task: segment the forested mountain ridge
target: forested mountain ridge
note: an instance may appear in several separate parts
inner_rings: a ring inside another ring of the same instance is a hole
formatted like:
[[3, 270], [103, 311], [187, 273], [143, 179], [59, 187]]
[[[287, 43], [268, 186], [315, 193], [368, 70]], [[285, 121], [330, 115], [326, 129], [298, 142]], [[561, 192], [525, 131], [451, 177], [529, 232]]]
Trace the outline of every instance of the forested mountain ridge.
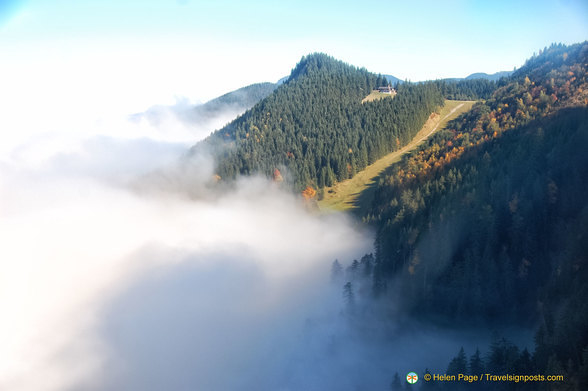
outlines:
[[134, 114], [129, 117], [134, 121], [139, 121], [143, 118], [155, 125], [159, 124], [167, 114], [172, 114], [180, 121], [188, 125], [201, 125], [213, 122], [216, 118], [221, 117], [232, 116], [233, 118], [242, 113], [270, 94], [276, 88], [278, 84], [274, 83], [265, 82], [252, 84], [227, 93], [201, 104], [194, 105], [186, 99], [178, 100], [175, 105], [158, 105], [150, 107], [144, 112]]
[[385, 77], [354, 67], [323, 54], [313, 54], [303, 57], [286, 82], [246, 113], [212, 135], [195, 149], [206, 147], [212, 149], [217, 161], [217, 174], [224, 179], [257, 173], [272, 177], [276, 168], [285, 173], [296, 190], [300, 191], [306, 187], [321, 188], [350, 177], [363, 168], [388, 152], [395, 150], [410, 141], [432, 112], [444, 103], [439, 87], [431, 83], [413, 84], [405, 83], [397, 87], [398, 93], [395, 98], [362, 104], [361, 100], [375, 88], [387, 84]]
[[226, 111], [228, 107], [238, 110], [246, 110], [252, 107], [258, 102], [266, 97], [277, 88], [278, 84], [267, 82], [262, 83], [256, 83], [248, 86], [242, 87], [211, 100], [203, 104], [193, 108], [194, 113], [199, 117], [214, 117], [220, 112]]
[[[531, 59], [508, 79], [502, 79], [491, 98], [479, 103], [407, 158], [379, 183], [369, 219], [377, 228], [371, 277], [346, 288], [355, 292], [372, 292], [386, 302], [401, 294], [404, 309], [416, 317], [439, 324], [539, 326], [532, 357], [506, 343], [493, 345], [487, 363], [495, 368], [517, 368], [515, 363], [526, 359], [526, 369], [538, 373], [565, 374], [566, 386], [560, 389], [580, 390], [588, 388], [588, 217], [588, 53], [588, 42], [570, 46], [553, 45]], [[372, 290], [365, 290], [369, 280]]]

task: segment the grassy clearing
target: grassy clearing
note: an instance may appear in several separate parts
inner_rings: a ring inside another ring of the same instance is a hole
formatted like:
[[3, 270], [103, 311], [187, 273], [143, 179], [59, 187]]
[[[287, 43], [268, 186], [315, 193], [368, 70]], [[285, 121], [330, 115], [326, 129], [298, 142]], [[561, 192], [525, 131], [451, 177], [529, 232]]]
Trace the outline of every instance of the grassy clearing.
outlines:
[[433, 113], [419, 132], [408, 145], [383, 157], [361, 171], [352, 178], [325, 189], [324, 198], [318, 204], [322, 212], [349, 210], [362, 215], [370, 203], [379, 177], [387, 168], [400, 160], [403, 155], [413, 150], [427, 138], [437, 131], [444, 128], [449, 121], [470, 110], [475, 101], [455, 101], [445, 100], [445, 106], [437, 113]]
[[387, 97], [392, 98], [396, 95], [394, 94], [390, 94], [382, 93], [374, 89], [371, 93], [362, 100], [362, 103], [373, 101], [385, 98]]

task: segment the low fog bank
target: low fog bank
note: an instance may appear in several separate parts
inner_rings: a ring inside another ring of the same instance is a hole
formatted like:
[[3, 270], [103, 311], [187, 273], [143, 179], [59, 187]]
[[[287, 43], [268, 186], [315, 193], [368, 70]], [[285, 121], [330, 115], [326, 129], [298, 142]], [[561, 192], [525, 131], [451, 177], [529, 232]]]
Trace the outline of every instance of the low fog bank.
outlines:
[[0, 390], [265, 390], [386, 389], [395, 373], [424, 370], [424, 366], [445, 365], [460, 347], [478, 344], [479, 334], [454, 333], [410, 322], [383, 309], [353, 317], [343, 298], [341, 284], [330, 284], [331, 264], [335, 258], [346, 264], [372, 251], [373, 236], [342, 215], [319, 216], [309, 211], [300, 199], [278, 185], [262, 178], [245, 178], [230, 188], [219, 189], [213, 182], [213, 162], [205, 153], [185, 160], [187, 148], [194, 143], [181, 128], [156, 127], [140, 122], [118, 122], [116, 127], [79, 123], [80, 132], [30, 132], [0, 153], [0, 306], [4, 322], [0, 323]]
[[238, 103], [222, 105], [209, 110], [205, 104], [196, 105], [185, 98], [176, 98], [176, 103], [172, 105], [158, 105], [150, 107], [144, 112], [133, 114], [128, 118], [134, 123], [138, 123], [145, 122], [152, 126], [160, 128], [184, 128], [188, 130], [193, 139], [200, 140], [206, 137], [213, 131], [219, 129], [249, 109], [251, 105], [238, 104]]
[[[342, 217], [318, 218], [308, 212], [299, 200], [261, 178], [242, 181], [232, 192], [216, 198], [209, 197], [196, 199], [173, 193], [151, 192], [141, 193], [91, 178], [61, 176], [21, 177], [4, 183], [1, 234], [7, 243], [1, 247], [3, 317], [12, 321], [1, 326], [2, 354], [0, 388], [16, 390], [113, 389], [169, 390], [190, 388], [219, 389], [258, 382], [257, 376], [271, 374], [278, 380], [307, 318], [341, 307], [340, 292], [328, 286], [331, 259], [357, 255], [369, 250], [371, 239], [356, 230]], [[230, 383], [226, 372], [238, 374]]]
[[295, 196], [262, 178], [250, 178], [221, 193], [211, 188], [212, 162], [204, 155], [180, 164], [188, 146], [173, 137], [137, 137], [136, 123], [130, 123], [114, 132], [29, 132], [0, 155], [0, 233], [4, 241], [0, 249], [0, 303], [5, 321], [0, 326], [0, 388], [15, 390], [110, 389], [168, 390], [189, 388], [221, 389], [259, 382], [258, 377], [273, 374], [264, 384], [269, 388], [284, 379], [289, 355], [307, 320], [340, 309], [340, 292], [328, 285], [330, 264], [334, 258], [356, 257], [371, 249], [371, 236], [357, 230], [342, 216], [317, 217]]
[[109, 360], [99, 368], [97, 376], [72, 389], [178, 390], [191, 389], [216, 390], [348, 390], [363, 389], [386, 390], [395, 372], [403, 374], [413, 370], [423, 371], [426, 366], [437, 365], [442, 368], [455, 353], [457, 347], [479, 341], [479, 336], [436, 330], [426, 326], [402, 327], [382, 324], [380, 319], [362, 319], [359, 323], [370, 322], [369, 331], [350, 320], [349, 315], [343, 307], [339, 289], [328, 289], [320, 266], [302, 275], [277, 284], [255, 263], [255, 258], [235, 249], [230, 251], [199, 255], [183, 255], [180, 262], [173, 266], [158, 266], [138, 277], [106, 307], [101, 317], [100, 336], [110, 345]]

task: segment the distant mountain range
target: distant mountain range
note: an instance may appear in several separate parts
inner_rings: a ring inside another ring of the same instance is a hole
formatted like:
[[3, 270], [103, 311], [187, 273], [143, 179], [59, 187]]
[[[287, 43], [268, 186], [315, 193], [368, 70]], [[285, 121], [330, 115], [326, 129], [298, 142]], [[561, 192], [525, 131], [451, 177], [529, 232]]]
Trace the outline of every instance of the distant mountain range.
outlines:
[[240, 111], [245, 111], [270, 94], [277, 88], [278, 83], [263, 82], [250, 85], [225, 94], [219, 97], [209, 101], [204, 104], [194, 107], [191, 113], [193, 117], [214, 117], [228, 109]]
[[189, 125], [197, 124], [204, 127], [208, 124], [214, 124], [220, 119], [222, 122], [215, 126], [221, 126], [228, 122], [252, 107], [258, 102], [267, 96], [277, 88], [278, 83], [263, 82], [250, 85], [230, 92], [209, 101], [203, 104], [195, 105], [190, 103], [188, 99], [183, 99], [179, 100], [173, 105], [157, 105], [149, 108], [144, 112], [131, 115], [132, 120], [138, 121], [144, 118], [152, 124], [156, 126], [171, 116], [183, 123]]
[[[483, 79], [493, 81], [497, 81], [501, 78], [510, 76], [514, 71], [501, 71], [492, 74], [482, 73], [483, 72], [474, 73], [464, 78], [457, 78], [443, 79], [448, 81], [451, 80], [457, 81], [462, 80]], [[392, 75], [387, 75], [382, 75], [393, 85], [398, 82], [403, 83], [404, 81]]]
[[513, 72], [514, 71], [502, 71], [491, 74], [483, 73], [474, 73], [466, 77], [465, 79], [485, 79], [493, 81], [497, 81], [501, 78], [510, 76]]
[[383, 75], [388, 81], [390, 83], [393, 85], [397, 83], [397, 82], [402, 83], [403, 81], [396, 77], [391, 75]]

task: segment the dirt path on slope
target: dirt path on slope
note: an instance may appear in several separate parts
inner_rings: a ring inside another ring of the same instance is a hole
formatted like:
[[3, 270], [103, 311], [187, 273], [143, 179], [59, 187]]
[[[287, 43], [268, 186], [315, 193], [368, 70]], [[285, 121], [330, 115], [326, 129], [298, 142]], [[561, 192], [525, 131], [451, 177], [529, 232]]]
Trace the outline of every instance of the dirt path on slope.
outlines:
[[444, 128], [448, 122], [471, 108], [475, 101], [454, 101], [446, 100], [445, 105], [439, 113], [433, 113], [410, 143], [399, 150], [386, 155], [356, 174], [353, 178], [343, 181], [325, 189], [323, 200], [318, 202], [320, 210], [324, 212], [347, 210], [353, 210], [361, 215], [371, 201], [372, 194], [377, 184], [378, 178], [388, 167], [399, 161], [404, 154], [408, 153], [437, 131]]

